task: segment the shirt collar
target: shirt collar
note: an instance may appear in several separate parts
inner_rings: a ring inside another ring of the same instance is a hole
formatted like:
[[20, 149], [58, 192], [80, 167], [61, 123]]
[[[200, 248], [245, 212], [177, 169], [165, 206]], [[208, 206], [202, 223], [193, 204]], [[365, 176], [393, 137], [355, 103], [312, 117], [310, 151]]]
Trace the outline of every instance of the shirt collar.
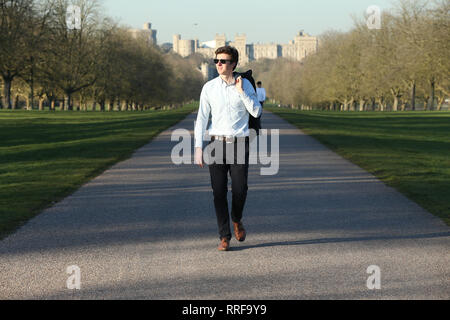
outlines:
[[236, 84], [236, 77], [232, 77], [234, 78], [234, 82], [230, 84], [229, 84], [225, 81], [219, 76], [218, 78], [219, 78], [220, 83], [223, 87], [232, 86]]

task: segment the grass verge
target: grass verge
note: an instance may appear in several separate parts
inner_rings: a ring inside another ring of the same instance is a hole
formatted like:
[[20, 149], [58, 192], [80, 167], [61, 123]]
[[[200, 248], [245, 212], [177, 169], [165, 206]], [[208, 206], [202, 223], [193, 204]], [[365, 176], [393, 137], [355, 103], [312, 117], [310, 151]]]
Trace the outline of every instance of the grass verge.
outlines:
[[0, 110], [0, 240], [46, 208], [68, 196], [91, 179], [99, 175], [113, 165], [130, 157], [135, 150], [145, 145], [160, 133], [174, 125], [198, 108], [198, 103], [193, 103], [176, 110], [166, 111], [120, 112], [76, 112], [16, 111]]
[[303, 111], [280, 108], [270, 105], [266, 109], [278, 115], [316, 139], [340, 155], [376, 176], [381, 180], [441, 219], [450, 226], [450, 112], [341, 112]]

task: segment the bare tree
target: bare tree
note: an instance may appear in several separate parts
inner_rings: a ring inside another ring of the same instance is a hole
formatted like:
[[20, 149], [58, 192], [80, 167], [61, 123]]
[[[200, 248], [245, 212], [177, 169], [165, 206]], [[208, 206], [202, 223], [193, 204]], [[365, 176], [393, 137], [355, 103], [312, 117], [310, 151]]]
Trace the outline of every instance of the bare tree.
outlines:
[[29, 54], [32, 49], [33, 39], [35, 28], [36, 7], [33, 0], [0, 0], [0, 72], [3, 82], [3, 102], [4, 108], [12, 109], [11, 96], [11, 88], [14, 78], [21, 74], [27, 66], [29, 62]]
[[[99, 45], [96, 35], [99, 31], [98, 5], [95, 0], [78, 0], [74, 1], [62, 0], [57, 0], [53, 10], [53, 18], [50, 25], [51, 33], [46, 58], [44, 71], [45, 75], [64, 95], [64, 103], [66, 110], [72, 110], [72, 95], [77, 92], [94, 84], [96, 80], [96, 75], [94, 70], [100, 54]], [[80, 8], [81, 16], [79, 28], [72, 28], [68, 26], [66, 21], [68, 8], [70, 4], [76, 5]]]

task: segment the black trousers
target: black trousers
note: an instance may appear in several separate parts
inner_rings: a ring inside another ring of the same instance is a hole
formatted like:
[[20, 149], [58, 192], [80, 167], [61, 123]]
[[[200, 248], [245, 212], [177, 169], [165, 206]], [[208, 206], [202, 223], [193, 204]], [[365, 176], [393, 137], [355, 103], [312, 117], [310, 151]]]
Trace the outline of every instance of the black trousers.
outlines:
[[[241, 145], [245, 145], [245, 164], [241, 157], [241, 161], [238, 161], [238, 149], [239, 141], [232, 144], [227, 144], [221, 141], [211, 141], [210, 144], [215, 142], [216, 146], [222, 144], [223, 151], [223, 160], [222, 164], [215, 162], [209, 165], [209, 168], [214, 198], [214, 203], [216, 214], [220, 238], [226, 238], [231, 239], [230, 217], [227, 197], [228, 191], [228, 171], [230, 175], [232, 183], [232, 204], [231, 217], [232, 221], [236, 223], [241, 222], [244, 208], [247, 197], [248, 185], [249, 153], [249, 137], [244, 138], [239, 138]], [[231, 148], [234, 148], [234, 157], [231, 157]], [[215, 156], [215, 152], [212, 152], [212, 156]], [[229, 155], [227, 158], [227, 152]]]

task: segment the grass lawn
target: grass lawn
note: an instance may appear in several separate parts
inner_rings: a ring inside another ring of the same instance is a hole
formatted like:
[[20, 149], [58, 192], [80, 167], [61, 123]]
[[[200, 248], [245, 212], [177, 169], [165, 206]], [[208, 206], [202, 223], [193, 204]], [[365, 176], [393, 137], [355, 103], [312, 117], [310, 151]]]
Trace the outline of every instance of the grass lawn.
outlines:
[[198, 108], [198, 103], [193, 103], [177, 110], [167, 111], [123, 112], [80, 112], [16, 111], [0, 110], [0, 239], [13, 231], [47, 207], [71, 194], [81, 186], [116, 163], [130, 157], [135, 150], [143, 146], [160, 133], [183, 119], [190, 113]]
[[266, 109], [280, 116], [310, 135], [340, 155], [376, 176], [388, 185], [393, 187], [412, 200], [450, 225], [450, 112], [336, 112], [302, 111], [280, 108], [268, 105]]

